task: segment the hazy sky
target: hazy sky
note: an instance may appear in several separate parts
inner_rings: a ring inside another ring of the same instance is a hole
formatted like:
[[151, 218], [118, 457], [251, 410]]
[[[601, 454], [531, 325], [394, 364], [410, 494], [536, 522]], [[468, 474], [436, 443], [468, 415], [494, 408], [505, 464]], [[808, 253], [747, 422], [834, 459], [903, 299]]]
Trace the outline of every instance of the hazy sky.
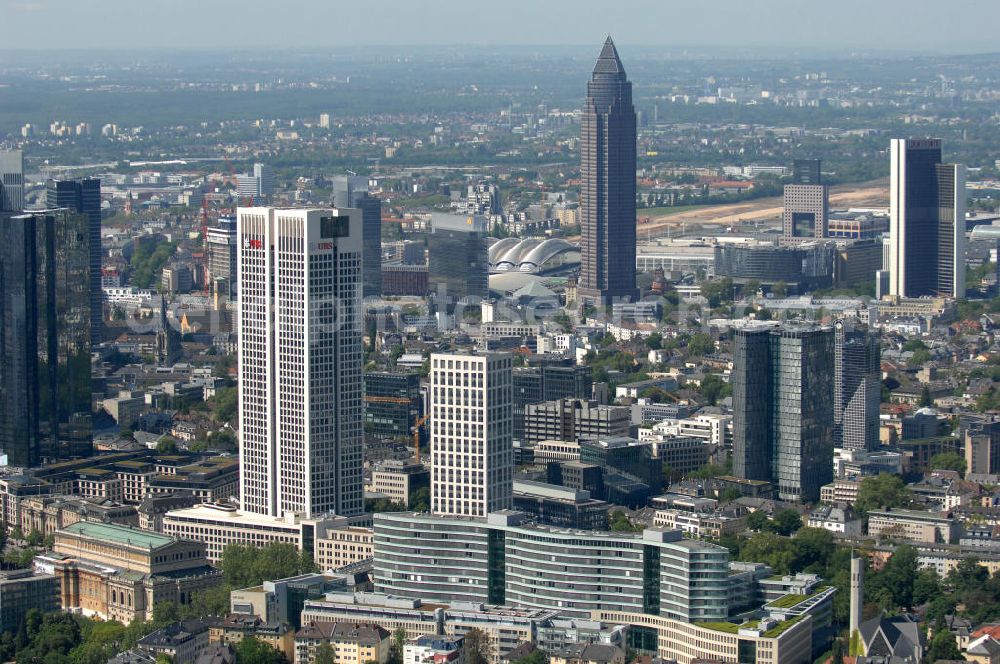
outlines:
[[593, 44], [610, 32], [620, 44], [678, 46], [762, 46], [834, 49], [883, 49], [934, 52], [999, 52], [1000, 0], [653, 0], [306, 0], [0, 0], [0, 48], [91, 48], [114, 49], [157, 48], [205, 49], [262, 47], [325, 48], [359, 44]]

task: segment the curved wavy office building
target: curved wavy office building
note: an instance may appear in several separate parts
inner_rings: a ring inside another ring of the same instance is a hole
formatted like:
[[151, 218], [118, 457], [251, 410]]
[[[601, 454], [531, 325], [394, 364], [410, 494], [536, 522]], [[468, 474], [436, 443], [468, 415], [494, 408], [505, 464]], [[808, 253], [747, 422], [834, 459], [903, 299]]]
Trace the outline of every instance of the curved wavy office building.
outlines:
[[384, 513], [375, 515], [375, 582], [377, 592], [431, 602], [469, 601], [558, 611], [568, 617], [589, 618], [592, 611], [609, 610], [659, 615], [685, 621], [724, 620], [728, 614], [730, 584], [727, 550], [716, 545], [682, 538], [679, 531], [648, 530], [641, 534], [565, 529], [524, 523], [523, 513], [508, 511], [491, 513], [485, 520], [407, 513]]

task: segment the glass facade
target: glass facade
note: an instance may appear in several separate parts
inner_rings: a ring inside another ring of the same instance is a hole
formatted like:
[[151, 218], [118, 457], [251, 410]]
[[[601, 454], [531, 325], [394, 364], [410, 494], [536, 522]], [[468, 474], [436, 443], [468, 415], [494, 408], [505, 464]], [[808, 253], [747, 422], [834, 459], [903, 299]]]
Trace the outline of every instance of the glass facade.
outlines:
[[88, 455], [92, 452], [91, 410], [91, 347], [89, 282], [90, 262], [88, 217], [68, 211], [52, 211], [35, 214], [0, 217], [0, 320], [3, 329], [0, 338], [0, 444], [12, 466], [35, 466], [42, 462]]
[[660, 611], [660, 591], [661, 587], [660, 568], [660, 550], [654, 546], [643, 546], [643, 612], [652, 615], [658, 615]]
[[90, 327], [92, 343], [99, 343], [102, 337], [103, 321], [103, 304], [101, 284], [102, 253], [101, 238], [101, 184], [99, 179], [89, 177], [88, 179], [59, 181], [51, 180], [46, 183], [46, 205], [50, 208], [65, 208], [87, 216], [88, 254], [89, 271], [87, 278], [89, 286], [88, 297], [90, 304]]
[[455, 303], [465, 298], [485, 298], [488, 293], [488, 265], [486, 236], [484, 231], [444, 228], [434, 228], [428, 239], [429, 284], [435, 306], [439, 310], [453, 311]]
[[589, 399], [592, 392], [592, 368], [586, 365], [577, 366], [569, 359], [537, 361], [537, 366], [515, 369], [513, 373], [514, 399], [514, 439], [523, 440], [525, 432], [524, 415], [526, 405], [565, 398]]
[[365, 391], [365, 427], [366, 433], [382, 438], [402, 439], [410, 437], [420, 411], [420, 395], [419, 378], [418, 374], [387, 372], [369, 372], [364, 375]]
[[819, 488], [832, 480], [834, 408], [834, 336], [832, 328], [818, 327], [786, 327], [788, 328], [739, 330], [735, 335], [733, 385], [734, 413], [734, 472], [738, 477], [774, 482], [783, 501], [815, 501], [819, 499]]

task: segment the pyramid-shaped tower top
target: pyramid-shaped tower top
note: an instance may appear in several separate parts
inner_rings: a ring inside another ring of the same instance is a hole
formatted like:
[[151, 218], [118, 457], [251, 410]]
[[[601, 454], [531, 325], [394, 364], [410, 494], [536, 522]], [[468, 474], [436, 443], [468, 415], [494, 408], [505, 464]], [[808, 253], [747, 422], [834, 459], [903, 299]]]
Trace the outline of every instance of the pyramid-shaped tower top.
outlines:
[[625, 73], [616, 48], [610, 34], [606, 40], [593, 70], [593, 74], [607, 74], [618, 75], [624, 77]]

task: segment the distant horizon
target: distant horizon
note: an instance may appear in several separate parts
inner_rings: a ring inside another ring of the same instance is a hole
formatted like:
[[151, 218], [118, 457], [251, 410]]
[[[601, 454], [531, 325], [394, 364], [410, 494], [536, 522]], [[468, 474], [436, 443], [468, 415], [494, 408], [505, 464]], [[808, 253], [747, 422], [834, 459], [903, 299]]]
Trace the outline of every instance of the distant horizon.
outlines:
[[[457, 50], [472, 53], [475, 49], [487, 54], [493, 51], [526, 50], [545, 52], [571, 52], [588, 57], [600, 50], [600, 44], [580, 43], [553, 44], [539, 43], [502, 43], [480, 44], [455, 42], [430, 44], [424, 43], [396, 44], [361, 43], [336, 47], [310, 46], [289, 47], [283, 46], [269, 46], [266, 51], [238, 46], [211, 47], [191, 46], [164, 46], [158, 45], [124, 48], [92, 47], [11, 47], [0, 44], [0, 53], [30, 56], [86, 53], [122, 57], [137, 54], [216, 55], [229, 54], [255, 54], [256, 59], [267, 60], [269, 54], [280, 55], [324, 54], [343, 55], [355, 51], [360, 55], [367, 55], [376, 49], [393, 55], [408, 51]], [[629, 55], [659, 55], [674, 59], [725, 59], [749, 53], [762, 59], [792, 55], [809, 59], [836, 60], [850, 60], [881, 57], [894, 58], [923, 58], [934, 57], [957, 58], [1000, 56], [1000, 45], [988, 50], [962, 51], [934, 50], [919, 50], [891, 47], [839, 49], [776, 44], [732, 44], [728, 45], [692, 44], [665, 45], [649, 43], [635, 43], [615, 39], [615, 43], [623, 52], [623, 60], [627, 60]]]
[[1, 51], [110, 50], [117, 52], [171, 50], [183, 51], [284, 48], [323, 49], [332, 46], [357, 47], [469, 45], [476, 46], [599, 45], [608, 33], [622, 46], [652, 46], [669, 49], [772, 49], [827, 53], [865, 51], [935, 54], [976, 54], [996, 51], [995, 27], [1000, 21], [1000, 4], [993, 0], [954, 0], [946, 5], [928, 0], [843, 0], [835, 4], [780, 0], [749, 3], [744, 0], [716, 0], [710, 4], [687, 0], [625, 0], [611, 5], [605, 0], [510, 0], [501, 7], [486, 5], [472, 8], [462, 0], [430, 0], [424, 3], [384, 0], [378, 3], [330, 3], [319, 0], [289, 0], [279, 6], [262, 0], [214, 0], [209, 3], [183, 0], [167, 3], [150, 3], [131, 0], [0, 0], [0, 14], [5, 18], [5, 39]]

